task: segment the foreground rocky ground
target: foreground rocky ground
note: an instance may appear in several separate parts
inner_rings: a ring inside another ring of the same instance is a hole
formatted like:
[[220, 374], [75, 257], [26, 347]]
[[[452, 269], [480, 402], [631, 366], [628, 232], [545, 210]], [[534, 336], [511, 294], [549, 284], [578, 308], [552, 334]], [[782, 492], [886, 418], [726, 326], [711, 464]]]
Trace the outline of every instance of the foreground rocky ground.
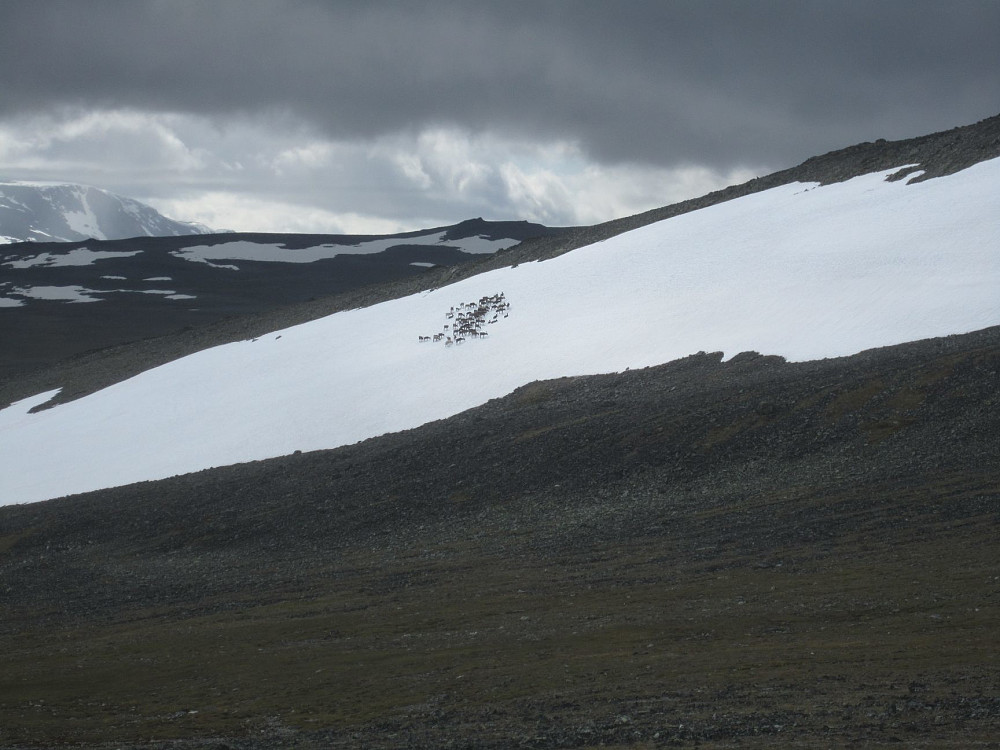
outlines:
[[795, 747], [896, 744], [907, 747], [997, 747], [1000, 734], [1000, 534], [999, 328], [830, 360], [796, 364], [748, 353], [726, 362], [708, 353], [644, 371], [535, 383], [455, 418], [332, 451], [304, 454], [0, 511], [0, 747], [220, 748]]

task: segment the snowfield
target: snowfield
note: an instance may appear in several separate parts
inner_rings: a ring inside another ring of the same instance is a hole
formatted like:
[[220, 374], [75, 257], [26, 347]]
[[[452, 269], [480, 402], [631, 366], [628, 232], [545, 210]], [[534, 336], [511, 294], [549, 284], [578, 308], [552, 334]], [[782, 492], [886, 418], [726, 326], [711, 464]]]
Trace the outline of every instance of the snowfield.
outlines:
[[[55, 394], [40, 394], [0, 411], [0, 451], [7, 468], [0, 475], [0, 504], [28, 502], [235, 463], [348, 444], [451, 416], [537, 379], [610, 372], [659, 364], [700, 351], [723, 351], [728, 358], [747, 349], [804, 360], [853, 354], [864, 349], [1000, 325], [1000, 158], [947, 177], [914, 184], [884, 181], [887, 171], [832, 185], [792, 184], [672, 218], [548, 260], [489, 272], [449, 286], [366, 308], [343, 312], [252, 340], [216, 347], [158, 367], [77, 401], [34, 414], [27, 411]], [[480, 327], [490, 335], [449, 345], [456, 319], [446, 317], [451, 309], [502, 292], [511, 309]], [[441, 342], [419, 341], [441, 332]]]
[[103, 259], [131, 257], [137, 255], [142, 251], [97, 251], [86, 248], [75, 248], [66, 253], [60, 254], [48, 252], [43, 252], [31, 257], [8, 260], [7, 262], [0, 263], [0, 266], [22, 269], [37, 266], [51, 267], [68, 266], [80, 266], [91, 265], [97, 261]]
[[[310, 263], [344, 254], [376, 254], [393, 247], [420, 245], [454, 247], [471, 254], [490, 254], [517, 244], [517, 240], [506, 238], [493, 240], [482, 236], [448, 240], [445, 231], [422, 236], [382, 238], [362, 241], [355, 244], [326, 244], [302, 248], [288, 248], [281, 244], [269, 244], [245, 241], [236, 241], [212, 245], [188, 247], [172, 252], [173, 255], [190, 261], [213, 264], [214, 260], [246, 260], [268, 262]], [[219, 265], [217, 267], [239, 270], [237, 266]]]

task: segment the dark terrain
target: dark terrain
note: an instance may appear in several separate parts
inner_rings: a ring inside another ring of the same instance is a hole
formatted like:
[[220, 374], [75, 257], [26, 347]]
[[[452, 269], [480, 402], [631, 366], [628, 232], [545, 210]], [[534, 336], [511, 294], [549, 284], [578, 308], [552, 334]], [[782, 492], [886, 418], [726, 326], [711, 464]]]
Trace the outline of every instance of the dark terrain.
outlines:
[[0, 746], [269, 748], [394, 747], [538, 748], [599, 746], [820, 747], [901, 742], [910, 747], [996, 747], [1000, 731], [998, 640], [1000, 629], [1000, 440], [1000, 329], [807, 363], [745, 353], [726, 363], [707, 353], [643, 371], [535, 383], [452, 419], [340, 449], [260, 462], [25, 506], [0, 508], [0, 595], [3, 599]]
[[[453, 418], [334, 450], [289, 456], [29, 505], [0, 507], [0, 747], [164, 750], [302, 748], [870, 747], [1000, 747], [1000, 326], [805, 364], [747, 352], [727, 361], [706, 352], [644, 370], [533, 383]], [[61, 385], [69, 399], [189, 351], [441, 284], [491, 267], [550, 257], [619, 231], [795, 179], [829, 181], [917, 162], [933, 177], [1000, 154], [1000, 117], [910, 142], [864, 144], [807, 161], [798, 168], [655, 212], [525, 243], [503, 253], [393, 284], [376, 286], [81, 357], [2, 384], [0, 402]]]
[[[82, 265], [15, 267], [0, 262], [0, 287], [79, 286], [95, 291], [100, 301], [84, 303], [32, 299], [21, 307], [0, 307], [0, 380], [17, 378], [72, 358], [87, 360], [104, 357], [108, 349], [188, 331], [366, 287], [420, 278], [429, 271], [414, 262], [446, 268], [473, 261], [477, 256], [458, 249], [464, 238], [481, 236], [518, 242], [530, 238], [560, 234], [563, 230], [523, 221], [488, 221], [473, 219], [451, 226], [394, 235], [399, 244], [377, 253], [351, 253], [350, 246], [372, 240], [385, 240], [384, 236], [232, 233], [175, 237], [141, 237], [118, 240], [0, 245], [0, 261], [28, 259], [47, 252], [60, 256], [79, 248], [120, 255]], [[329, 245], [347, 245], [343, 254], [307, 263], [220, 259], [215, 265], [190, 261], [172, 254], [192, 247], [223, 245], [234, 242], [273, 245], [289, 250]], [[444, 233], [456, 246], [419, 244], [429, 234]], [[178, 300], [148, 291], [165, 289], [183, 295]]]

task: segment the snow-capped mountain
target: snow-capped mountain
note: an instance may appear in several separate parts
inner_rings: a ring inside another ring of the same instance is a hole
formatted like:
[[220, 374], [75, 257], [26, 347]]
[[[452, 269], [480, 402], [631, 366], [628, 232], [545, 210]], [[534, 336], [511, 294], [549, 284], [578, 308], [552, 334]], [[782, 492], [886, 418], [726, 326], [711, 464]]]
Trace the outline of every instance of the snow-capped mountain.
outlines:
[[[793, 182], [663, 220], [541, 262], [523, 263], [371, 306], [348, 310], [249, 340], [213, 347], [155, 368], [80, 399], [33, 413], [58, 392], [42, 392], [0, 411], [0, 454], [14, 471], [0, 472], [0, 499], [5, 503], [27, 502], [246, 461], [344, 445], [450, 416], [535, 380], [633, 369], [664, 363], [701, 350], [722, 351], [727, 358], [749, 349], [797, 360], [843, 356], [876, 347], [1000, 325], [1000, 214], [996, 213], [1000, 159], [994, 158], [950, 174], [920, 181], [920, 171], [908, 170], [906, 179], [888, 180], [908, 163], [832, 184]], [[208, 252], [201, 260], [215, 264], [229, 261]]]
[[89, 239], [105, 240], [149, 236], [182, 236], [208, 233], [212, 231], [202, 225], [172, 220], [164, 216], [148, 205], [98, 188], [79, 184], [8, 181], [0, 181], [0, 243], [31, 242], [72, 242]]

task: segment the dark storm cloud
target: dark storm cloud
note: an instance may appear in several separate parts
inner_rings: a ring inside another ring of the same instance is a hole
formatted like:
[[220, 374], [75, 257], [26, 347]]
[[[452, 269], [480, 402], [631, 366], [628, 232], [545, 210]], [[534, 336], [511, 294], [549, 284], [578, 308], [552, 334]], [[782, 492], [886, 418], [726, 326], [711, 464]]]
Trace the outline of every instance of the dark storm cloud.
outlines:
[[118, 2], [107, 0], [8, 0], [0, 6], [0, 26], [7, 31], [0, 49], [0, 117], [64, 106], [127, 107], [220, 116], [290, 111], [333, 138], [364, 138], [440, 125], [530, 137], [577, 139], [591, 157], [606, 162], [729, 165], [743, 163], [785, 166], [818, 152], [878, 137], [907, 137], [980, 119], [1000, 111], [1000, 81], [995, 33], [1000, 27], [1000, 4], [992, 0], [851, 2], [701, 0], [689, 2], [617, 0], [543, 2], [257, 2], [245, 0]]

